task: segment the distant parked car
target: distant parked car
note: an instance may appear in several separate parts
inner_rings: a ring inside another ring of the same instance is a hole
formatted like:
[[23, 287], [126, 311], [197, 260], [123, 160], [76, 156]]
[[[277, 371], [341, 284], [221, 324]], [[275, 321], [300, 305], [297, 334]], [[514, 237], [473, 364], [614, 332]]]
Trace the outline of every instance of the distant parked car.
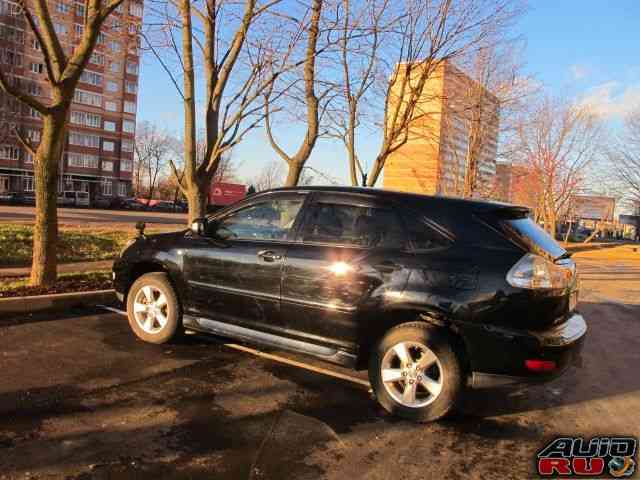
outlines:
[[108, 197], [96, 197], [93, 201], [92, 207], [96, 208], [103, 209], [114, 208], [112, 207], [113, 201], [113, 199]]
[[122, 208], [129, 210], [142, 210], [146, 208], [146, 205], [142, 203], [137, 199], [134, 198], [124, 199]]
[[80, 191], [65, 191], [62, 196], [62, 200], [59, 196], [58, 201], [59, 205], [79, 207], [90, 207], [90, 198], [88, 192]]
[[17, 192], [2, 192], [4, 193], [0, 193], [0, 203], [13, 205], [21, 203], [22, 198], [22, 194], [21, 194]]
[[170, 201], [158, 201], [149, 208], [154, 211], [169, 212], [181, 212], [183, 207], [180, 205]]

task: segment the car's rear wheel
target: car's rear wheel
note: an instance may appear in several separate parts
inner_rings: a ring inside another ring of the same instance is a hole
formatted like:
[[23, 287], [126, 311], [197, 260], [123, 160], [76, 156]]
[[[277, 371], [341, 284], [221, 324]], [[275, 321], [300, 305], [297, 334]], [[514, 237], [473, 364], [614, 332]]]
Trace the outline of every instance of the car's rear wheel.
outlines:
[[370, 358], [369, 373], [370, 381], [379, 402], [389, 413], [416, 421], [425, 422], [436, 420], [446, 415], [454, 408], [463, 390], [463, 378], [461, 362], [453, 348], [448, 334], [444, 331], [421, 322], [414, 322], [400, 325], [392, 329], [381, 339]]
[[143, 275], [135, 281], [129, 291], [127, 299], [127, 312], [130, 325], [135, 334], [141, 339], [147, 342], [159, 344], [168, 342], [176, 337], [181, 332], [181, 308], [176, 293], [166, 273], [154, 272]]

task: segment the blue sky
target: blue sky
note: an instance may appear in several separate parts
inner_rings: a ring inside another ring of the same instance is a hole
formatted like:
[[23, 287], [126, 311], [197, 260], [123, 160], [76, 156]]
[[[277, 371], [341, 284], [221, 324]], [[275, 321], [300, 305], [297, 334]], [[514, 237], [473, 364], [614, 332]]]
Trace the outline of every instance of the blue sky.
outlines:
[[[530, 0], [529, 10], [514, 29], [514, 33], [522, 35], [527, 45], [524, 54], [525, 69], [543, 85], [545, 90], [555, 95], [574, 97], [590, 102], [613, 128], [617, 128], [624, 113], [634, 106], [640, 106], [640, 57], [638, 53], [639, 38], [640, 0]], [[180, 134], [181, 106], [174, 88], [162, 70], [150, 55], [142, 61], [138, 119], [152, 121], [169, 130]], [[233, 153], [238, 162], [238, 172], [241, 179], [254, 178], [264, 163], [277, 157], [268, 144], [262, 130], [255, 130]], [[342, 146], [325, 140], [318, 143], [309, 164], [342, 181], [346, 181], [348, 173]], [[286, 131], [279, 129], [279, 135], [284, 145], [293, 149], [301, 134], [299, 129], [287, 127]], [[375, 154], [376, 140], [364, 142], [363, 154], [371, 159]]]

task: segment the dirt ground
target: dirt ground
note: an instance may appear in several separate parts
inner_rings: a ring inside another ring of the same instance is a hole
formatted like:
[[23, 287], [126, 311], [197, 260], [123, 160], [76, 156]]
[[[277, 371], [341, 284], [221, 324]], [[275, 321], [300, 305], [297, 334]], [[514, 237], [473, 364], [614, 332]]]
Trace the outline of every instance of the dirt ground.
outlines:
[[[16, 319], [0, 319], [0, 479], [47, 478], [93, 479], [148, 478], [256, 479], [527, 478], [534, 476], [534, 454], [554, 435], [586, 435], [611, 434], [640, 435], [640, 302], [640, 262], [579, 259], [583, 296], [579, 307], [589, 324], [582, 369], [572, 369], [557, 381], [523, 390], [471, 391], [459, 414], [449, 419], [426, 425], [417, 425], [386, 416], [371, 397], [366, 386], [231, 349], [212, 337], [190, 336], [180, 345], [154, 346], [137, 341], [130, 332], [124, 316], [98, 310]], [[319, 363], [296, 357], [316, 367]]]

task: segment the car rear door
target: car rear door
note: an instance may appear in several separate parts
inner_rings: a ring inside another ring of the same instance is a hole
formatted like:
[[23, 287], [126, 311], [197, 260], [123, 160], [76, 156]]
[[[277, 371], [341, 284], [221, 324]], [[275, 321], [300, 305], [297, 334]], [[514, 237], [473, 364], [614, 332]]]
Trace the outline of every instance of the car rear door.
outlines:
[[262, 196], [244, 204], [216, 219], [214, 223], [218, 233], [215, 237], [212, 232], [205, 236], [194, 236], [185, 258], [185, 274], [189, 287], [188, 309], [197, 315], [267, 331], [279, 331], [283, 327], [280, 314], [281, 275], [284, 258], [291, 243], [297, 217], [304, 203], [305, 195], [297, 193], [279, 193]]
[[397, 213], [388, 205], [384, 205], [371, 196], [335, 193], [316, 193], [310, 201], [298, 233], [298, 241], [289, 246], [284, 267], [282, 285], [282, 317], [290, 335], [312, 338], [316, 342], [349, 349], [354, 348], [367, 325], [367, 321], [374, 321], [373, 316], [367, 320], [368, 313], [383, 308], [387, 299], [401, 293], [407, 281], [407, 273], [404, 266], [410, 254], [405, 248], [406, 236], [403, 225]]

